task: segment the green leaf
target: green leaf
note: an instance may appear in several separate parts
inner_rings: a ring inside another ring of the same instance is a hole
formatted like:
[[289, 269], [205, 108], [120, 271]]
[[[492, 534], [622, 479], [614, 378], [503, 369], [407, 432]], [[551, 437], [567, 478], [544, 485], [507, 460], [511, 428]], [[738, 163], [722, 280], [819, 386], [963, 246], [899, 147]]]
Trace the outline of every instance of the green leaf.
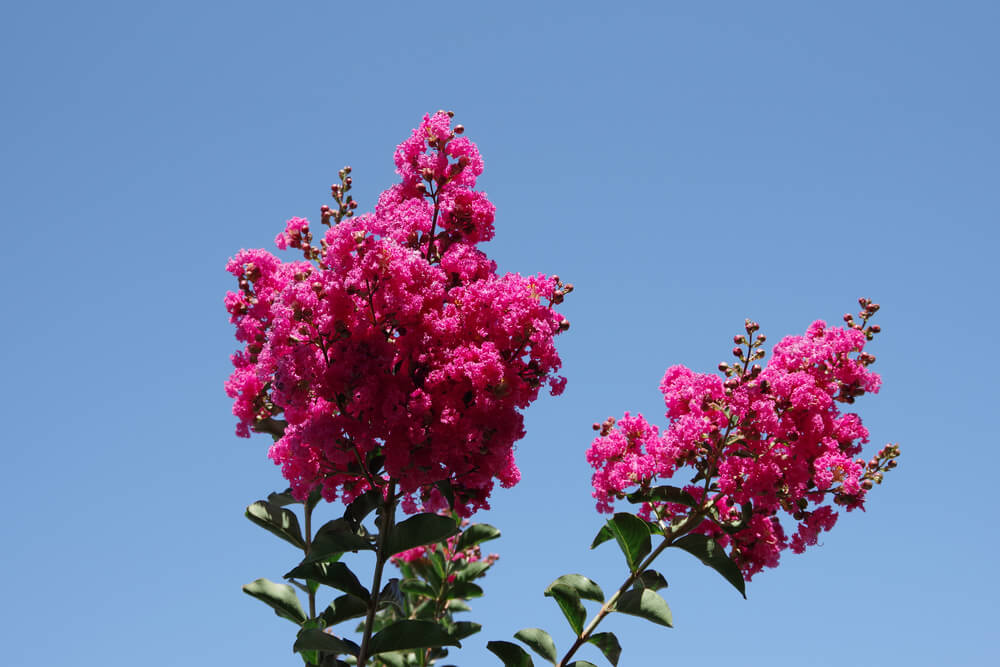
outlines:
[[645, 521], [631, 513], [616, 513], [612, 519], [608, 520], [606, 525], [616, 540], [626, 559], [629, 568], [634, 572], [651, 549], [650, 529]]
[[554, 598], [565, 616], [571, 627], [577, 635], [581, 634], [586, 616], [586, 610], [576, 590], [564, 584], [553, 583], [544, 592], [545, 596]]
[[467, 563], [460, 565], [453, 563], [453, 567], [457, 566], [454, 573], [457, 581], [471, 581], [483, 575], [486, 570], [490, 568], [492, 564], [486, 561], [476, 561]]
[[580, 574], [567, 574], [561, 576], [551, 583], [550, 586], [558, 584], [565, 585], [576, 591], [580, 598], [587, 599], [599, 602], [604, 602], [604, 596], [603, 592], [597, 583], [590, 579]]
[[505, 667], [533, 667], [533, 662], [529, 654], [520, 646], [511, 642], [503, 641], [491, 641], [487, 643], [487, 649], [496, 655], [503, 663]]
[[633, 503], [648, 502], [666, 502], [680, 504], [695, 508], [699, 504], [689, 493], [677, 487], [668, 485], [651, 488], [645, 491], [638, 491], [628, 494], [626, 497], [628, 501]]
[[501, 534], [500, 530], [489, 524], [479, 523], [468, 526], [462, 533], [457, 543], [456, 551], [460, 551], [487, 541], [499, 538]]
[[590, 547], [592, 550], [601, 544], [614, 538], [613, 534], [606, 524], [599, 531], [595, 537]]
[[343, 654], [357, 655], [359, 650], [358, 646], [328, 634], [317, 628], [301, 630], [293, 646], [293, 652], [299, 652], [305, 650], [318, 650], [330, 652], [336, 655]]
[[575, 661], [567, 666], [569, 667], [597, 667], [588, 661], [579, 660], [581, 661]]
[[369, 591], [362, 585], [354, 573], [350, 570], [346, 564], [338, 562], [329, 563], [317, 562], [303, 563], [284, 575], [285, 579], [295, 578], [315, 581], [356, 596], [362, 599], [367, 599], [370, 595]]
[[455, 639], [463, 639], [480, 631], [482, 626], [478, 623], [466, 621], [460, 621], [454, 623], [453, 627], [449, 630], [449, 634]]
[[296, 515], [291, 511], [266, 501], [257, 501], [246, 507], [245, 516], [253, 522], [300, 549], [304, 549], [305, 545]]
[[383, 587], [379, 595], [378, 604], [380, 608], [389, 605], [394, 605], [402, 614], [404, 605], [404, 600], [399, 585], [400, 579], [391, 577]]
[[745, 582], [739, 568], [718, 544], [713, 539], [701, 534], [688, 534], [674, 542], [669, 546], [679, 548], [695, 556], [704, 564], [718, 572], [738, 590], [746, 600]]
[[449, 586], [449, 597], [454, 598], [469, 599], [483, 596], [483, 589], [476, 584], [468, 582], [456, 582]]
[[285, 506], [293, 504], [300, 504], [300, 501], [296, 500], [292, 495], [290, 487], [283, 492], [273, 492], [268, 495], [267, 502], [277, 506]]
[[355, 552], [359, 550], [375, 550], [374, 545], [368, 540], [356, 534], [348, 522], [343, 519], [335, 519], [323, 525], [316, 533], [306, 557], [303, 563], [325, 561], [345, 552], [350, 551]]
[[397, 554], [411, 548], [432, 543], [440, 542], [459, 532], [455, 520], [451, 518], [431, 513], [420, 513], [412, 516], [395, 526], [389, 536], [386, 552], [390, 554]]
[[668, 587], [668, 582], [662, 574], [655, 570], [647, 569], [639, 575], [634, 585], [635, 588], [646, 588], [654, 590], [658, 590]]
[[312, 511], [322, 498], [322, 485], [317, 485], [310, 493], [305, 502], [306, 511], [308, 512]]
[[287, 585], [275, 583], [265, 578], [261, 578], [243, 586], [242, 590], [249, 595], [264, 602], [273, 608], [276, 614], [300, 625], [306, 621], [306, 616], [292, 587]]
[[380, 656], [376, 659], [389, 667], [406, 667], [407, 663], [405, 657], [406, 653], [394, 653], [389, 652], [381, 654]]
[[369, 645], [371, 654], [393, 651], [445, 646], [447, 645], [461, 647], [460, 642], [452, 637], [440, 624], [429, 621], [415, 620], [400, 620], [386, 627], [372, 637]]
[[613, 666], [617, 667], [618, 662], [622, 651], [621, 646], [616, 636], [610, 632], [604, 632], [591, 635], [588, 642], [598, 647]]
[[409, 578], [400, 581], [400, 589], [405, 593], [418, 595], [430, 598], [437, 598], [437, 592], [427, 583], [419, 579]]
[[472, 611], [468, 604], [465, 603], [465, 601], [458, 599], [452, 599], [447, 602], [447, 609], [452, 612], [467, 612]]
[[650, 589], [634, 589], [621, 594], [615, 605], [615, 610], [624, 613], [640, 617], [668, 627], [672, 627], [672, 614], [665, 600], [657, 593]]
[[555, 664], [557, 657], [557, 651], [553, 640], [547, 632], [539, 628], [526, 628], [515, 633], [514, 637], [524, 643], [542, 657]]
[[357, 529], [361, 523], [379, 504], [382, 500], [381, 492], [374, 490], [370, 490], [359, 496], [347, 506], [343, 518], [351, 524], [353, 528]]
[[336, 598], [320, 616], [324, 620], [326, 627], [331, 627], [344, 621], [349, 619], [361, 617], [366, 615], [368, 610], [367, 603], [361, 599], [349, 594], [345, 594]]

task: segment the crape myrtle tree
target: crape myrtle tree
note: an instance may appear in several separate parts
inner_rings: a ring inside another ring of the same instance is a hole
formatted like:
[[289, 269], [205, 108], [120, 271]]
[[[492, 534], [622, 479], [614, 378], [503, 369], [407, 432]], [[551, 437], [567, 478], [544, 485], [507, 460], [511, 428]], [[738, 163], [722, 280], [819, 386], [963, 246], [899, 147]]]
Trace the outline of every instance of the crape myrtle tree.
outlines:
[[[393, 155], [400, 181], [382, 193], [372, 213], [357, 215], [350, 167], [344, 167], [331, 191], [334, 205], [320, 207], [321, 231], [302, 218], [291, 218], [274, 243], [302, 258], [285, 261], [264, 250], [240, 250], [226, 266], [239, 285], [224, 300], [242, 347], [232, 357], [234, 369], [226, 384], [241, 437], [263, 432], [274, 438], [269, 453], [290, 486], [248, 506], [246, 517], [302, 551], [280, 583], [260, 578], [242, 588], [298, 627], [291, 646], [308, 665], [428, 666], [441, 662], [481, 625], [457, 618], [483, 590], [477, 582], [498, 559], [480, 547], [501, 534], [492, 525], [470, 522], [477, 509], [486, 509], [495, 486], [510, 487], [520, 480], [512, 445], [525, 435], [522, 412], [544, 389], [557, 396], [566, 384], [553, 340], [570, 326], [557, 307], [574, 287], [555, 276], [502, 274], [478, 245], [494, 237], [494, 205], [475, 187], [484, 162], [449, 111], [425, 118]], [[584, 643], [596, 645], [613, 666], [623, 651], [613, 632], [595, 630], [612, 613], [632, 614], [670, 628], [672, 612], [659, 593], [667, 579], [651, 566], [667, 547], [685, 550], [722, 575], [745, 596], [745, 582], [764, 568], [777, 566], [782, 551], [802, 552], [837, 521], [838, 510], [862, 508], [867, 493], [895, 463], [899, 448], [887, 445], [867, 461], [859, 456], [869, 436], [857, 415], [840, 409], [881, 384], [865, 346], [880, 329], [868, 322], [880, 306], [861, 298], [858, 316], [846, 315], [843, 328], [815, 321], [804, 334], [779, 341], [765, 367], [764, 337], [749, 319], [719, 374], [700, 374], [678, 365], [667, 370], [661, 385], [668, 424], [662, 429], [630, 413], [593, 425], [598, 434], [588, 451], [598, 512], [611, 514], [592, 543], [615, 542], [625, 556], [626, 577], [610, 596], [583, 574], [562, 574], [543, 592], [561, 608], [571, 631], [563, 653], [544, 629], [525, 628], [510, 641], [491, 641], [486, 646], [507, 666], [532, 665], [531, 651], [557, 666], [589, 664], [572, 658]], [[372, 579], [363, 583], [345, 561], [366, 556], [374, 560]], [[318, 527], [313, 514], [323, 501], [341, 509]], [[633, 504], [635, 512], [613, 512], [619, 500]], [[598, 603], [592, 614], [583, 601]]]

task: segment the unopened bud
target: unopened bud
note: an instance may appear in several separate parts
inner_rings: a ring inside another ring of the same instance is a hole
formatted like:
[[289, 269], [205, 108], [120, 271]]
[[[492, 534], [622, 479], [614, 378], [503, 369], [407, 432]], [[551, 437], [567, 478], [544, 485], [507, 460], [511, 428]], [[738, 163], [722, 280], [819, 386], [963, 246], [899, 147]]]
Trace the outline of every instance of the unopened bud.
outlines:
[[739, 347], [734, 347], [732, 352], [734, 356], [738, 357], [742, 357], [743, 353], [741, 348]]
[[568, 330], [570, 326], [570, 322], [566, 318], [562, 319], [559, 325], [559, 331], [564, 331]]
[[741, 345], [746, 344], [746, 339], [744, 335], [737, 335], [733, 337], [733, 342], [739, 345]]
[[352, 170], [352, 166], [348, 165], [343, 168], [343, 172], [346, 174], [350, 174]]
[[459, 124], [454, 127], [454, 130], [453, 130], [456, 135], [461, 135], [465, 130], [464, 126], [460, 124]]
[[729, 364], [725, 362], [721, 362], [718, 366], [719, 371], [723, 372], [727, 372], [729, 368]]
[[353, 200], [349, 202], [349, 207], [352, 209], [356, 209], [358, 206], [357, 202]]

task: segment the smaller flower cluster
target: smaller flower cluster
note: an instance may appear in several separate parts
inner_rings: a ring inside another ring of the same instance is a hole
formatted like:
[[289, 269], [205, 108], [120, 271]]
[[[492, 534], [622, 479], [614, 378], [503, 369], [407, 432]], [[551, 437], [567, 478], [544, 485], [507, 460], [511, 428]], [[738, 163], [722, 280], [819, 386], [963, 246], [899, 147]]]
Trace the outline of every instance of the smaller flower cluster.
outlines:
[[[646, 517], [667, 522], [697, 511], [706, 518], [694, 531], [711, 536], [729, 551], [748, 579], [765, 567], [777, 566], [782, 549], [800, 553], [817, 542], [819, 533], [831, 529], [839, 516], [832, 506], [862, 509], [867, 492], [882, 481], [883, 472], [896, 466], [899, 448], [889, 444], [867, 463], [858, 456], [869, 435], [857, 413], [840, 413], [839, 404], [849, 404], [865, 393], [877, 393], [882, 379], [868, 368], [876, 359], [863, 348], [881, 328], [867, 323], [880, 306], [862, 298], [859, 316], [845, 315], [846, 328], [829, 327], [822, 321], [814, 322], [803, 336], [789, 336], [777, 344], [766, 368], [756, 363], [765, 356], [759, 324], [746, 320], [745, 333], [734, 337], [736, 362], [718, 365], [724, 376], [696, 373], [681, 365], [668, 368], [661, 384], [670, 424], [664, 432], [637, 415], [593, 425], [600, 432], [586, 455], [594, 469], [593, 484], [598, 511], [611, 512], [615, 501], [630, 492], [647, 492], [657, 483], [689, 469], [693, 476], [683, 490], [688, 503], [645, 502], [640, 513]], [[796, 523], [790, 538], [781, 520], [782, 515]]]
[[[459, 564], [482, 562], [488, 567], [493, 565], [499, 558], [498, 554], [492, 553], [483, 558], [479, 543], [459, 549], [458, 544], [461, 537], [461, 532], [440, 543], [415, 547], [393, 555], [391, 560], [397, 567], [403, 564], [410, 564], [427, 561], [435, 551], [440, 551], [446, 562]], [[463, 530], [471, 524], [468, 520], [462, 520], [461, 526]], [[452, 574], [448, 578], [449, 583], [454, 581], [456, 575]]]

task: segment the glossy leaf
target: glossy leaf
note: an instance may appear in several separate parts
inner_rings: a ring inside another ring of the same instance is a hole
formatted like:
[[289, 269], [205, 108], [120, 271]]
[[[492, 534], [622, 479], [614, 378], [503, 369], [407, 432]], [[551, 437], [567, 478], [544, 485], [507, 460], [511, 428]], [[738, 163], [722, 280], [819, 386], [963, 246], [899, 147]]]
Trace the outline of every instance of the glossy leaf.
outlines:
[[266, 501], [257, 501], [246, 507], [245, 516], [253, 522], [300, 549], [304, 549], [305, 545], [297, 517], [292, 511]]
[[612, 632], [604, 632], [591, 635], [588, 642], [598, 647], [613, 666], [617, 667], [622, 649], [617, 637]]
[[363, 600], [352, 595], [346, 594], [335, 598], [327, 609], [322, 612], [321, 617], [324, 621], [327, 627], [331, 627], [344, 621], [350, 619], [365, 616], [368, 610], [367, 603]]
[[355, 574], [344, 563], [336, 562], [330, 563], [315, 562], [311, 563], [303, 563], [284, 575], [285, 579], [296, 578], [314, 581], [354, 595], [366, 600], [370, 595], [369, 591], [362, 585]]
[[553, 640], [547, 632], [539, 628], [526, 628], [515, 633], [514, 637], [524, 643], [542, 657], [551, 662], [555, 663], [557, 659], [557, 651]]
[[243, 586], [242, 590], [249, 595], [262, 601], [272, 607], [277, 615], [302, 625], [306, 620], [306, 616], [294, 591], [291, 586], [275, 583], [265, 578], [261, 578]]
[[[471, 581], [483, 575], [486, 570], [490, 568], [492, 564], [486, 561], [477, 561], [463, 564], [457, 567], [457, 571], [454, 572], [457, 581]], [[453, 563], [453, 567], [457, 564]]]
[[476, 584], [468, 582], [457, 582], [457, 581], [449, 586], [449, 597], [468, 599], [480, 597], [483, 595], [483, 589]]
[[343, 519], [335, 519], [323, 525], [316, 533], [304, 563], [325, 561], [336, 555], [350, 551], [355, 552], [359, 550], [375, 550], [374, 545], [368, 540], [356, 534], [348, 522]]
[[584, 622], [586, 618], [586, 610], [576, 590], [566, 585], [554, 583], [545, 590], [544, 595], [555, 599], [574, 632], [578, 635], [582, 632]]
[[702, 534], [687, 534], [669, 546], [682, 549], [695, 556], [704, 564], [718, 572], [738, 590], [746, 600], [745, 582], [739, 568], [716, 541]]
[[651, 550], [650, 529], [646, 522], [633, 514], [621, 512], [615, 514], [613, 518], [607, 521], [607, 526], [616, 540], [626, 559], [627, 564], [632, 571], [636, 570], [643, 559]]
[[592, 542], [590, 548], [593, 549], [605, 542], [606, 542], [615, 538], [613, 534], [606, 524], [599, 530], [599, 531]]
[[280, 507], [295, 504], [302, 504], [292, 496], [291, 489], [289, 488], [282, 492], [273, 492], [268, 495], [267, 502]]
[[375, 490], [370, 490], [359, 496], [347, 506], [344, 515], [344, 519], [356, 529], [367, 516], [378, 506], [382, 499], [381, 493]]
[[689, 493], [678, 487], [667, 485], [652, 488], [645, 491], [639, 491], [628, 494], [626, 497], [628, 501], [633, 503], [648, 502], [666, 502], [685, 505], [691, 507], [695, 507], [699, 504]]
[[442, 541], [459, 532], [458, 526], [453, 518], [430, 513], [420, 513], [412, 516], [396, 525], [390, 533], [386, 552], [390, 554], [396, 554], [415, 547]]
[[446, 608], [453, 612], [467, 612], [471, 611], [471, 607], [462, 600], [458, 599], [452, 599], [447, 602]]
[[348, 642], [328, 634], [317, 628], [303, 629], [299, 634], [293, 646], [293, 651], [298, 652], [306, 650], [315, 650], [326, 651], [337, 655], [344, 654], [357, 655], [359, 649], [357, 645], [352, 642]]
[[634, 585], [635, 588], [647, 588], [655, 591], [668, 587], [668, 582], [662, 574], [655, 570], [647, 569], [639, 575]]
[[400, 582], [400, 589], [405, 593], [418, 595], [431, 598], [436, 598], [437, 592], [427, 583], [419, 579], [410, 578], [404, 579]]
[[399, 653], [385, 652], [378, 656], [377, 660], [389, 667], [406, 667], [407, 663], [405, 653]]
[[477, 523], [469, 526], [463, 531], [457, 543], [456, 550], [460, 551], [487, 541], [499, 538], [502, 533], [492, 525], [483, 523]]
[[520, 646], [511, 642], [501, 641], [491, 641], [487, 643], [487, 649], [496, 655], [503, 663], [505, 667], [533, 667], [533, 662], [529, 654]]
[[415, 620], [400, 620], [384, 628], [372, 637], [369, 645], [371, 654], [393, 651], [446, 646], [452, 646], [461, 647], [460, 642], [449, 635], [447, 631], [440, 625], [431, 621]]
[[449, 478], [436, 482], [434, 485], [442, 495], [448, 503], [449, 508], [453, 510], [455, 505], [454, 489]]
[[672, 627], [672, 614], [665, 600], [657, 593], [650, 589], [633, 589], [621, 594], [615, 605], [615, 610], [624, 613], [640, 617], [668, 627]]
[[453, 627], [449, 630], [449, 634], [455, 639], [461, 640], [480, 631], [482, 627], [481, 624], [467, 621], [460, 621], [454, 623]]
[[569, 664], [568, 667], [597, 667], [588, 661], [579, 660]]
[[568, 586], [577, 592], [580, 598], [587, 599], [599, 602], [604, 602], [604, 593], [598, 584], [592, 580], [580, 574], [567, 574], [561, 576], [551, 583], [550, 586], [559, 584]]

